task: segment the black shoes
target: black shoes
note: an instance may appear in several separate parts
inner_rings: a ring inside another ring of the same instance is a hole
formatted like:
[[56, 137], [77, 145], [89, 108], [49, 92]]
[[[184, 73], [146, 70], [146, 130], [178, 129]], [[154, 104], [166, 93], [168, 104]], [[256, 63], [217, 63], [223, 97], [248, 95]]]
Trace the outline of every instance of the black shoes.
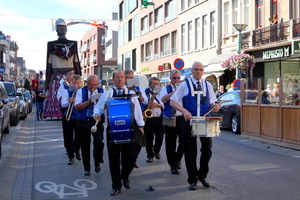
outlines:
[[191, 185], [190, 183], [189, 189], [192, 190], [196, 190], [197, 188], [197, 184], [196, 183], [192, 183]]
[[161, 157], [159, 153], [155, 153], [155, 158], [159, 160], [160, 158], [161, 160]]
[[81, 161], [81, 157], [80, 153], [76, 153], [76, 159], [79, 161]]
[[199, 178], [199, 180], [202, 184], [203, 186], [209, 188], [207, 187], [211, 187], [211, 186], [207, 178]]
[[123, 184], [126, 189], [131, 189], [131, 186], [129, 181], [127, 180], [128, 181], [123, 181]]
[[174, 174], [180, 174], [177, 168], [173, 168], [175, 169], [171, 169], [171, 173]]
[[139, 168], [139, 163], [138, 165], [137, 160], [134, 165], [135, 168]]
[[70, 158], [72, 159], [69, 159], [68, 165], [73, 165], [74, 163], [74, 158]]
[[153, 157], [149, 157], [147, 160], [148, 164], [149, 163], [153, 162]]
[[90, 176], [91, 175], [90, 171], [85, 171], [84, 175], [86, 176]]
[[178, 162], [177, 165], [177, 169], [181, 169], [181, 162]]
[[99, 163], [95, 165], [95, 171], [96, 173], [100, 173], [101, 169], [100, 164]]
[[111, 196], [114, 196], [120, 193], [122, 191], [118, 189], [113, 189], [111, 193]]

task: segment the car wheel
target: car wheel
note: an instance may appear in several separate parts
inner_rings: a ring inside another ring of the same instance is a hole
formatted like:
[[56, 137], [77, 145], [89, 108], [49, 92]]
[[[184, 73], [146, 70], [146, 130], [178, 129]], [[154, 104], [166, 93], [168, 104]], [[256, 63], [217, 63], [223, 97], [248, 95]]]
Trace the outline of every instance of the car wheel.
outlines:
[[231, 122], [231, 126], [233, 133], [238, 134], [240, 133], [240, 123], [239, 125], [238, 120], [235, 114], [232, 118]]
[[10, 132], [10, 121], [9, 121], [6, 128], [2, 131], [7, 134]]
[[17, 116], [16, 116], [14, 121], [12, 122], [11, 123], [12, 126], [15, 126], [19, 123], [20, 119], [20, 115], [18, 112]]

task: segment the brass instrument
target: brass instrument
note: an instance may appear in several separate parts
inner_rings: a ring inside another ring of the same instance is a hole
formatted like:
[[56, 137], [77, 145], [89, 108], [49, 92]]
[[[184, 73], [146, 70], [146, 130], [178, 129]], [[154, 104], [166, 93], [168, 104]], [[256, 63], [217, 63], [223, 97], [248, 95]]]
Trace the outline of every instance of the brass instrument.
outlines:
[[145, 111], [143, 112], [144, 116], [144, 120], [146, 123], [147, 118], [149, 118], [153, 116], [153, 113], [150, 107], [154, 100], [156, 96], [156, 93], [152, 93], [152, 95], [149, 101], [148, 102], [147, 106], [145, 107]]
[[[66, 120], [69, 121], [72, 114], [72, 112], [74, 105], [74, 101], [73, 103], [69, 103], [68, 109], [66, 115]], [[71, 98], [74, 97], [75, 93], [73, 93]]]

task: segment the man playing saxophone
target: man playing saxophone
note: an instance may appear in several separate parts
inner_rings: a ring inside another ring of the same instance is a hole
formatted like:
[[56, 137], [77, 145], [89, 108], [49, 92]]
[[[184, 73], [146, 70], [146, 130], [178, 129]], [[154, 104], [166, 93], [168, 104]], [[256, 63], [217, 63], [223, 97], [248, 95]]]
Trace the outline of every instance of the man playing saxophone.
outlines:
[[[75, 98], [76, 94], [69, 89], [69, 88], [64, 90], [61, 97], [61, 107], [64, 108], [63, 118], [64, 122], [63, 124], [63, 128], [65, 135], [64, 140], [68, 154], [68, 156], [69, 160], [68, 165], [73, 165], [74, 163], [74, 153], [75, 151], [76, 158], [81, 161], [81, 157], [79, 152], [80, 148], [80, 144], [78, 132], [78, 129], [76, 129], [77, 119], [77, 111], [74, 106]], [[77, 87], [79, 90], [81, 83], [81, 77], [78, 75], [74, 75], [70, 84]]]
[[[152, 77], [149, 81], [149, 88], [146, 89], [145, 92], [148, 99], [148, 103], [146, 108], [144, 112], [144, 114], [147, 120], [146, 121], [144, 131], [147, 143], [146, 146], [147, 158], [147, 162], [149, 163], [153, 162], [153, 158], [159, 159], [161, 158], [160, 154], [161, 146], [163, 141], [164, 129], [162, 123], [162, 111], [164, 107], [163, 103], [161, 101], [159, 94], [156, 94], [154, 88], [160, 86], [160, 80], [156, 77]], [[155, 137], [155, 143], [153, 146], [154, 135]]]

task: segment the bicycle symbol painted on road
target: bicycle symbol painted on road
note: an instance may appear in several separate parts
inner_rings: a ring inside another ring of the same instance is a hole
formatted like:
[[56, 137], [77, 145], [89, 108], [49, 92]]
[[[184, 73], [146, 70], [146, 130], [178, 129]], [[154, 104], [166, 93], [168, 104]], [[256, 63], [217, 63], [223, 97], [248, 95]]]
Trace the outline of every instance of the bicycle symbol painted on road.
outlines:
[[[62, 198], [67, 198], [67, 196], [71, 196], [78, 195], [79, 198], [88, 197], [88, 190], [93, 190], [97, 188], [97, 184], [94, 182], [89, 180], [83, 179], [79, 179], [75, 181], [74, 180], [73, 185], [76, 187], [69, 186], [65, 184], [61, 184], [57, 185], [58, 184], [48, 181], [42, 181], [36, 184], [35, 187], [36, 190], [42, 193], [54, 193], [58, 195], [59, 199]], [[70, 191], [70, 190], [74, 190], [74, 192], [65, 192], [65, 190]]]

